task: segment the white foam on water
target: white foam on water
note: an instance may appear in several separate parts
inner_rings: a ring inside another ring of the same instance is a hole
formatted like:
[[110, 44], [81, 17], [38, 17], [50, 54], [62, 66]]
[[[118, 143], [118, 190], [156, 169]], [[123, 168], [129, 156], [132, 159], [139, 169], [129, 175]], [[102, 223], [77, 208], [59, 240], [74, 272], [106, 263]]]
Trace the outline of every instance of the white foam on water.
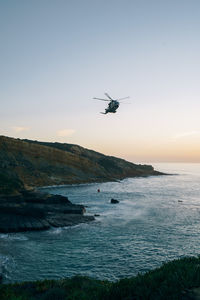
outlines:
[[56, 235], [61, 234], [63, 231], [70, 230], [68, 231], [73, 230], [79, 228], [83, 228], [90, 225], [88, 224], [90, 223], [82, 223], [74, 225], [59, 227], [56, 228], [54, 227], [51, 228], [47, 231], [49, 235], [50, 234]]
[[62, 228], [60, 227], [56, 228], [52, 228], [47, 232], [50, 234], [57, 235], [55, 234], [60, 234], [62, 232]]
[[72, 230], [78, 228], [82, 228], [87, 227], [91, 224], [89, 223], [79, 223], [79, 224], [68, 226], [63, 227], [64, 230]]
[[2, 268], [3, 278], [3, 282], [7, 280], [8, 278], [8, 281], [11, 277], [12, 279], [12, 271], [16, 266], [16, 264], [14, 260], [11, 256], [8, 256], [0, 254], [0, 265]]
[[6, 239], [8, 241], [13, 241], [11, 240], [16, 241], [24, 241], [28, 240], [28, 237], [20, 233], [9, 233], [5, 234], [0, 234], [0, 239]]
[[0, 254], [0, 265], [3, 266], [6, 264], [9, 259], [9, 257], [4, 255]]

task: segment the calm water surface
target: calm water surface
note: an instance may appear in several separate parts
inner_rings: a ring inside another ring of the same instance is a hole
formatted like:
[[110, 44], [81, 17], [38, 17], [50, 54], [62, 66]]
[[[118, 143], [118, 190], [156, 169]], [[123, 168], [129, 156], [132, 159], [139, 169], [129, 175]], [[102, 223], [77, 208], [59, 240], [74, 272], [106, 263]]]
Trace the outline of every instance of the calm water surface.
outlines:
[[[80, 203], [86, 205], [88, 214], [100, 214], [93, 223], [79, 225], [72, 227], [51, 229], [47, 231], [12, 234], [0, 234], [0, 262], [4, 267], [5, 282], [10, 282], [26, 280], [34, 280], [46, 278], [57, 278], [68, 277], [79, 274], [90, 276], [101, 279], [115, 280], [142, 272], [160, 266], [163, 262], [184, 256], [200, 254], [200, 164], [153, 164], [155, 169], [173, 174], [173, 176], [164, 176], [127, 179], [117, 182], [48, 188], [48, 192], [65, 195], [74, 203]], [[116, 205], [109, 204], [112, 197], [117, 199], [121, 202]], [[98, 187], [102, 192], [97, 193]]]

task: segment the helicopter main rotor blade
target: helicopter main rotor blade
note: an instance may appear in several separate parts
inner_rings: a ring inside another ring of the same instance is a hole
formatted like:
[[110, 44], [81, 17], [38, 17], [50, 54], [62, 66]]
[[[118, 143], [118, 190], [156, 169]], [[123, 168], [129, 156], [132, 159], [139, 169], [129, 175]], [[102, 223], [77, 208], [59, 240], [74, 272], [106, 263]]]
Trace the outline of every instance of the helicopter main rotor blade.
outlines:
[[110, 100], [98, 98], [94, 97], [93, 99], [104, 101], [108, 101], [109, 103]]
[[119, 103], [124, 105], [125, 104], [131, 104], [133, 103], [129, 103], [119, 102]]
[[119, 101], [124, 100], [130, 98], [129, 95], [128, 97], [123, 97], [125, 98], [116, 99]]
[[106, 93], [104, 93], [109, 99], [113, 101], [115, 99], [113, 99]]

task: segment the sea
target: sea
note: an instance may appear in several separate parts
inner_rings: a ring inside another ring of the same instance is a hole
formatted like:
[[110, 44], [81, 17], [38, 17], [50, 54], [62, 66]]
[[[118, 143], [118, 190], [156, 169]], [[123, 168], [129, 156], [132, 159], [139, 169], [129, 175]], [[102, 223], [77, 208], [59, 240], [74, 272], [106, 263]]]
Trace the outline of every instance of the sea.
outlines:
[[[156, 170], [170, 174], [165, 176], [152, 176], [144, 178], [128, 178], [118, 182], [96, 183], [43, 188], [43, 190], [55, 194], [67, 196], [72, 203], [85, 205], [88, 215], [99, 214], [95, 221], [70, 227], [54, 228], [46, 231], [5, 234], [0, 234], [0, 263], [3, 267], [4, 283], [45, 279], [57, 279], [79, 275], [105, 280], [116, 281], [121, 278], [134, 276], [156, 268], [171, 260], [187, 256], [198, 256], [200, 252], [200, 164], [165, 163], [153, 164]], [[110, 204], [111, 198], [119, 200], [119, 204]]]

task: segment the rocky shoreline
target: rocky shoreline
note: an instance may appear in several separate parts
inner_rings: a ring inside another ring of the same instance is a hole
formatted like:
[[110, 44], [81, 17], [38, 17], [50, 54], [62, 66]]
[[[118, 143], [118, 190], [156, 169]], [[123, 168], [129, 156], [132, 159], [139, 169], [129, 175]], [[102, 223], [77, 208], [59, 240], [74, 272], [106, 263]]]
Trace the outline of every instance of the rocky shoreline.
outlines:
[[85, 211], [85, 207], [82, 205], [77, 205], [73, 204], [69, 201], [67, 197], [62, 196], [58, 195], [52, 195], [47, 193], [35, 191], [22, 191], [19, 195], [13, 196], [10, 195], [0, 196], [0, 233], [6, 233], [19, 232], [37, 230], [44, 230], [48, 229], [52, 227], [60, 227], [76, 225], [80, 223], [84, 223], [92, 221], [95, 219], [94, 216], [90, 216], [84, 215]]

